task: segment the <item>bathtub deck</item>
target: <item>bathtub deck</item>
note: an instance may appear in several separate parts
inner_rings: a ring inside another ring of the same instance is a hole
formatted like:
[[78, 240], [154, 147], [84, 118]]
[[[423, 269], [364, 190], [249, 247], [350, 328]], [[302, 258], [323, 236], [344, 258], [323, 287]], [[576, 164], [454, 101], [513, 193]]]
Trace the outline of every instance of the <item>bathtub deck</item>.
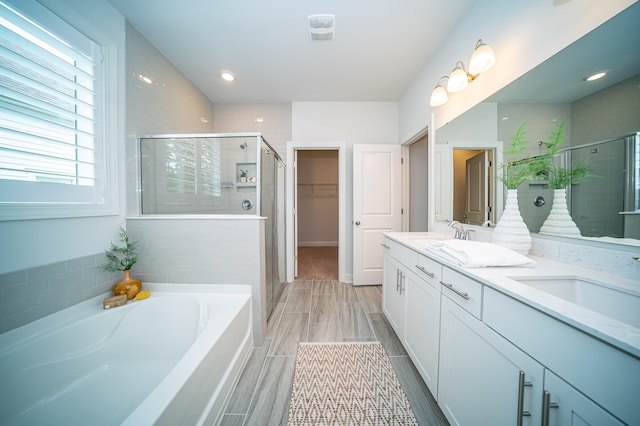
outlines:
[[417, 418], [421, 424], [438, 425], [448, 425], [447, 421], [429, 392], [381, 310], [381, 286], [368, 286], [356, 287], [336, 281], [324, 281], [300, 280], [287, 286], [269, 322], [264, 347], [254, 349], [228, 405], [221, 424], [225, 426], [244, 425], [286, 424], [297, 343], [303, 341], [327, 342], [334, 341], [381, 341], [389, 355]]

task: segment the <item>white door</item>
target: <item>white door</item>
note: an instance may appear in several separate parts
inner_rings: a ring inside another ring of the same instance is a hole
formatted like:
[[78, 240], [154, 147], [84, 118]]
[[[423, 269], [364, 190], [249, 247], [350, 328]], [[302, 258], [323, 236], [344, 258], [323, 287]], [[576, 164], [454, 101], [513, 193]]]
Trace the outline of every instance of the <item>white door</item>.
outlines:
[[383, 249], [382, 245], [384, 232], [400, 231], [401, 227], [401, 149], [400, 145], [383, 145], [355, 144], [353, 150], [353, 285], [381, 284], [383, 279]]
[[465, 205], [465, 222], [471, 224], [480, 225], [486, 221], [488, 208], [487, 202], [488, 198], [488, 168], [489, 164], [487, 151], [484, 151], [466, 160]]

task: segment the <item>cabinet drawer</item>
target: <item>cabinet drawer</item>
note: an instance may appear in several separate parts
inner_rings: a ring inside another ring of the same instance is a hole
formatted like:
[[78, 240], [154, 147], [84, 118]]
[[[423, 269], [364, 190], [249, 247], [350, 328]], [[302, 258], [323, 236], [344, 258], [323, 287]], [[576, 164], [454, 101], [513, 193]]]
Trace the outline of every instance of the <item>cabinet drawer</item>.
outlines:
[[443, 294], [447, 295], [451, 300], [462, 307], [478, 319], [481, 319], [482, 301], [482, 284], [447, 267], [443, 267], [441, 281]]
[[417, 264], [416, 263], [417, 272], [416, 272], [418, 276], [439, 290], [441, 286], [440, 282], [442, 279], [442, 265], [439, 263], [423, 255], [418, 255]]
[[417, 252], [412, 249], [407, 247], [388, 238], [385, 238], [383, 245], [385, 249], [385, 253], [389, 255], [397, 260], [406, 267], [411, 270], [414, 270], [417, 262]]

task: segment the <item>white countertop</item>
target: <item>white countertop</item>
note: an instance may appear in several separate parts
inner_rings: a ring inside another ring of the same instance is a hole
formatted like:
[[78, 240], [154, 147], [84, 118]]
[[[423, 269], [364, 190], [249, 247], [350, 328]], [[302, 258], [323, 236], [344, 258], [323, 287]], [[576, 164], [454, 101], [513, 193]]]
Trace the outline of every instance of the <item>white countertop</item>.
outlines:
[[640, 296], [640, 281], [604, 273], [590, 269], [535, 256], [527, 256], [537, 263], [532, 267], [502, 267], [468, 268], [457, 266], [427, 251], [424, 239], [433, 238], [450, 239], [451, 236], [433, 232], [389, 232], [384, 235], [395, 241], [443, 264], [488, 286], [553, 317], [602, 340], [640, 359], [640, 329], [608, 317], [517, 281], [509, 277], [562, 276], [578, 276], [609, 284], [614, 288], [630, 293], [629, 297]]

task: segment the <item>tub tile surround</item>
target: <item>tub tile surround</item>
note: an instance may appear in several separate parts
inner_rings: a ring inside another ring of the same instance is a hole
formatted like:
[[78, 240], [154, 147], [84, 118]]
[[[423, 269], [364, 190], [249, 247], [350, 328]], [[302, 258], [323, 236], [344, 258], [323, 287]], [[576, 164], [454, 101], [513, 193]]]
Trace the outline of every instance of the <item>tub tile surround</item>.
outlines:
[[98, 267], [105, 262], [104, 252], [96, 254], [12, 272], [0, 275], [0, 334], [9, 331], [37, 320], [61, 310], [109, 291], [115, 283], [121, 279], [122, 272], [106, 272]]

